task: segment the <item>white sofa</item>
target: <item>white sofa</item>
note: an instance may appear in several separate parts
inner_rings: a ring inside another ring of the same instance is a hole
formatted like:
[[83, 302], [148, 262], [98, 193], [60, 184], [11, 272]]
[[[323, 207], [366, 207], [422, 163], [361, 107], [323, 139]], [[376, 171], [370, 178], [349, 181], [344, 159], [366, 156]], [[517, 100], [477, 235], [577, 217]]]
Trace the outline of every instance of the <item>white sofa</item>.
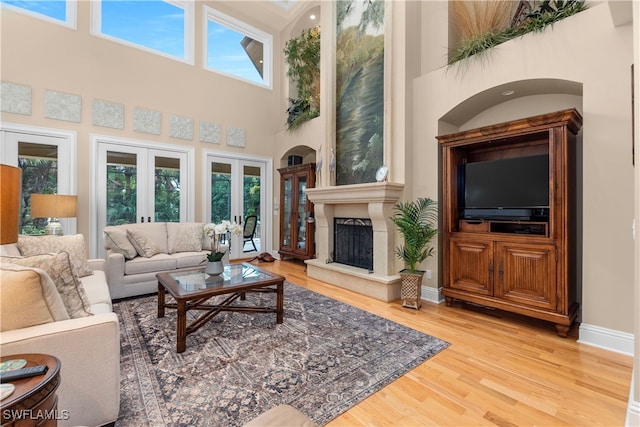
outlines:
[[[211, 242], [204, 234], [204, 223], [198, 223], [150, 222], [105, 227], [103, 231], [107, 278], [112, 298], [117, 299], [157, 292], [157, 283], [156, 274], [160, 272], [204, 266], [204, 261], [211, 248]], [[228, 263], [228, 247], [223, 245], [219, 249], [226, 252], [223, 262]]]
[[[99, 426], [115, 422], [118, 417], [120, 401], [120, 335], [118, 317], [112, 310], [112, 305], [105, 273], [105, 261], [102, 259], [86, 260], [86, 264], [92, 273], [79, 278], [90, 306], [90, 314], [85, 317], [71, 318], [0, 332], [0, 352], [3, 357], [14, 354], [43, 353], [57, 357], [61, 363], [61, 383], [57, 391], [58, 401], [57, 409], [67, 414], [69, 418], [57, 420], [59, 426]], [[0, 253], [5, 275], [14, 264], [8, 265], [13, 259], [20, 261], [21, 253], [15, 244], [0, 246]], [[3, 294], [9, 286], [9, 280], [3, 280]], [[30, 269], [34, 271], [41, 271], [41, 276], [47, 273], [38, 269]], [[15, 301], [5, 301], [14, 307]]]

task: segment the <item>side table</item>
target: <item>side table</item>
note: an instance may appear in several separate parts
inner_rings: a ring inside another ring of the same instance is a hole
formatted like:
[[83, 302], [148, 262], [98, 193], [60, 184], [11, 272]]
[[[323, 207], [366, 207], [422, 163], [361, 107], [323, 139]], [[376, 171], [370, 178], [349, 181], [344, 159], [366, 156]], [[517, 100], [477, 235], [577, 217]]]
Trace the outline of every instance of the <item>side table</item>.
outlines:
[[9, 426], [29, 426], [44, 426], [48, 427], [57, 426], [57, 420], [65, 418], [69, 415], [57, 410], [57, 398], [56, 391], [60, 383], [60, 361], [54, 356], [42, 354], [17, 354], [2, 357], [1, 361], [16, 359], [23, 359], [27, 361], [27, 367], [42, 365], [48, 365], [48, 371], [42, 375], [22, 379], [11, 382], [15, 387], [13, 393], [1, 401], [1, 407], [0, 411], [2, 423], [2, 427]]

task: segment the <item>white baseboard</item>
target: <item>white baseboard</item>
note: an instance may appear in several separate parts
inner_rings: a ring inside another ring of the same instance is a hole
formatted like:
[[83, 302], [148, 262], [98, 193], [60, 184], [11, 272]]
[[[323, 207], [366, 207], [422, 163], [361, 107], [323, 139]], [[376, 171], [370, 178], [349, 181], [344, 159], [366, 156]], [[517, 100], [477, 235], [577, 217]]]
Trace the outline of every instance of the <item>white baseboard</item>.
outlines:
[[438, 304], [444, 302], [444, 298], [442, 296], [441, 292], [441, 288], [435, 288], [422, 286], [422, 294], [421, 299], [427, 301], [432, 302]]
[[577, 342], [632, 356], [634, 353], [634, 334], [622, 332], [589, 324], [581, 323], [579, 330], [579, 338]]
[[626, 427], [640, 427], [640, 401], [638, 400], [640, 396], [634, 396], [635, 367], [632, 373], [632, 379], [630, 388], [629, 399], [625, 424]]

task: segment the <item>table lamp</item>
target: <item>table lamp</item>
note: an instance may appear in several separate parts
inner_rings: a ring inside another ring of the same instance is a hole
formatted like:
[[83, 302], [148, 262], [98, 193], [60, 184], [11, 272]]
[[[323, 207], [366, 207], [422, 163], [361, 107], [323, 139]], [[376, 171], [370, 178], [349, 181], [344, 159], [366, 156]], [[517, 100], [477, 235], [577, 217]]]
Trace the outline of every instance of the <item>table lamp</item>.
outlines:
[[0, 164], [0, 245], [8, 244], [18, 242], [21, 188], [21, 169], [17, 167], [11, 166], [4, 164]]
[[49, 222], [45, 229], [45, 234], [50, 235], [63, 235], [62, 226], [58, 220], [60, 218], [76, 217], [77, 213], [77, 196], [73, 195], [45, 194], [31, 194], [31, 218], [49, 218]]

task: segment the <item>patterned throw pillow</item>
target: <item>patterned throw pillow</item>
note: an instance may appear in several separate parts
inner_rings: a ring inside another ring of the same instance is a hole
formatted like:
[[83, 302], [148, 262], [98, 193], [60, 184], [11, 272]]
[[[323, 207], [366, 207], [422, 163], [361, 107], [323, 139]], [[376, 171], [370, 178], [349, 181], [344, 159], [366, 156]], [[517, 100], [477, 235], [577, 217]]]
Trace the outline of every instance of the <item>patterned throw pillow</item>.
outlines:
[[18, 258], [10, 257], [1, 257], [0, 262], [41, 269], [45, 271], [53, 281], [57, 290], [70, 317], [74, 318], [90, 316], [90, 305], [84, 289], [81, 283], [73, 273], [71, 266], [69, 254], [66, 251], [53, 254], [44, 254]]
[[137, 249], [132, 245], [127, 236], [126, 230], [115, 227], [106, 227], [103, 232], [104, 236], [105, 248], [112, 250], [114, 252], [122, 254], [127, 259], [134, 259], [137, 255]]
[[168, 245], [169, 253], [171, 254], [179, 252], [198, 252], [202, 250], [203, 228], [203, 224], [199, 223], [175, 223], [167, 222]]
[[63, 320], [69, 319], [69, 316], [58, 292], [51, 278], [42, 269], [24, 267], [12, 264], [3, 264], [0, 268], [0, 274], [2, 278], [2, 286], [0, 286], [0, 331], [5, 331], [17, 329]]
[[138, 230], [133, 229], [131, 230], [127, 230], [127, 236], [129, 240], [140, 256], [149, 258], [156, 254], [160, 252], [158, 246], [147, 236]]
[[83, 234], [75, 234], [77, 235], [57, 236], [52, 235], [40, 236], [32, 236], [20, 235], [17, 244], [18, 248], [23, 256], [29, 256], [61, 252], [68, 252], [74, 273], [78, 277], [82, 277], [93, 274], [93, 272], [88, 265], [87, 258], [88, 258]]

